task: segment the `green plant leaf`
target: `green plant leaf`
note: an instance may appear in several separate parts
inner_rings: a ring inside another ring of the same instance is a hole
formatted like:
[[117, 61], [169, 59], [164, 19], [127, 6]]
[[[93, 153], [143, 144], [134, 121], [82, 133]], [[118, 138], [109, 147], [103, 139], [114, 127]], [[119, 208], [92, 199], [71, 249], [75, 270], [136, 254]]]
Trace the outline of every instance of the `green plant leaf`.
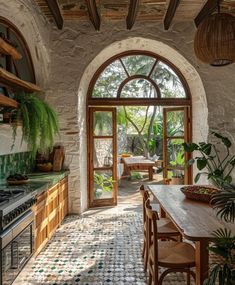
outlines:
[[194, 180], [196, 184], [199, 180], [201, 175], [201, 173], [197, 173], [197, 175], [196, 175]]
[[212, 134], [216, 137], [220, 139], [227, 148], [230, 148], [232, 144], [230, 140], [228, 138], [221, 135], [215, 132], [212, 132]]
[[201, 150], [204, 154], [209, 155], [211, 154], [212, 146], [210, 143], [206, 143], [202, 145], [201, 146]]
[[203, 157], [199, 158], [197, 160], [197, 168], [200, 170], [204, 169], [207, 165], [207, 159]]
[[[15, 94], [15, 98], [19, 103], [19, 107], [17, 113], [17, 118], [22, 120], [22, 140], [26, 141], [29, 149], [32, 153], [34, 158], [39, 147], [41, 151], [45, 152], [52, 148], [54, 141], [55, 135], [59, 134], [59, 127], [57, 114], [55, 112], [46, 102], [38, 98], [36, 94], [27, 94], [22, 91]], [[16, 134], [13, 127], [13, 140]]]
[[235, 158], [231, 160], [230, 163], [232, 166], [235, 166]]
[[199, 149], [199, 146], [197, 144], [193, 143], [184, 143], [182, 144], [185, 151], [188, 152], [192, 152]]

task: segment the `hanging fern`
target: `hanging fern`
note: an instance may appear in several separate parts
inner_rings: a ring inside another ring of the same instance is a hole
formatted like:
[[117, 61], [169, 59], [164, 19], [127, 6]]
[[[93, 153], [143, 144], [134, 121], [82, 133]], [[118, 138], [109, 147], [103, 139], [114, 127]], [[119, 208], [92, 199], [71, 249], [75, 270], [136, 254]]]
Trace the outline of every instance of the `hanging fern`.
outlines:
[[[15, 95], [15, 100], [19, 102], [19, 107], [16, 114], [16, 119], [22, 121], [22, 141], [26, 142], [30, 151], [32, 152], [33, 157], [35, 157], [37, 150], [40, 149], [40, 151], [46, 152], [47, 150], [52, 148], [54, 141], [55, 136], [59, 133], [58, 118], [56, 112], [44, 101], [38, 98], [36, 94], [27, 94], [23, 92], [20, 92]], [[16, 134], [17, 124], [13, 124], [13, 144], [15, 140]]]

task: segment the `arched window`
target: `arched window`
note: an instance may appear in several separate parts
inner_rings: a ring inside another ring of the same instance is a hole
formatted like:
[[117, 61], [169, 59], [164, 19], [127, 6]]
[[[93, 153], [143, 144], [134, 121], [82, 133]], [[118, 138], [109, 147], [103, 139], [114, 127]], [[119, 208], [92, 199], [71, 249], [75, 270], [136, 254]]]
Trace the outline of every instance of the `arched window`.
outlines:
[[14, 74], [21, 79], [35, 84], [35, 74], [33, 66], [32, 60], [27, 43], [18, 29], [18, 28], [11, 23], [6, 19], [0, 16], [0, 36], [7, 41], [16, 48], [18, 52], [22, 55], [22, 58], [18, 60], [15, 60], [7, 56], [0, 57], [0, 66], [10, 72]]
[[95, 74], [91, 82], [89, 90], [88, 103], [90, 105], [96, 105], [101, 104], [106, 105], [112, 103], [120, 105], [123, 104], [135, 104], [140, 103], [144, 105], [190, 105], [190, 94], [188, 86], [180, 71], [165, 59], [151, 53], [138, 51], [131, 51], [133, 52], [123, 53], [114, 57], [100, 67]]

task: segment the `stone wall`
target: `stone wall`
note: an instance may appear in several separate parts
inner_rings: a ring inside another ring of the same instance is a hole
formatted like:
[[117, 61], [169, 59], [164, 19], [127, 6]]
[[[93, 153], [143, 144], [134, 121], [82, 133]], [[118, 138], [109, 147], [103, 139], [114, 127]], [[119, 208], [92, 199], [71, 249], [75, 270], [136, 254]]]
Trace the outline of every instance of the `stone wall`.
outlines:
[[[191, 91], [198, 95], [193, 98], [194, 136], [194, 141], [206, 140], [208, 132], [207, 125], [211, 128], [218, 127], [225, 130], [233, 138], [235, 131], [232, 124], [233, 120], [232, 108], [234, 89], [232, 84], [235, 70], [235, 65], [215, 69], [199, 63], [196, 59], [193, 50], [193, 38], [195, 29], [192, 23], [181, 23], [174, 25], [170, 31], [163, 31], [162, 25], [137, 23], [131, 31], [126, 31], [124, 22], [108, 23], [103, 23], [100, 32], [96, 32], [89, 23], [66, 22], [62, 32], [53, 28], [51, 41], [52, 57], [52, 70], [50, 90], [50, 95], [46, 98], [59, 110], [62, 122], [62, 135], [67, 151], [67, 157], [70, 163], [72, 185], [70, 209], [76, 213], [80, 204], [83, 211], [87, 205], [86, 160], [86, 110], [85, 106], [87, 89], [92, 75], [104, 61], [115, 53], [130, 49], [148, 49], [157, 53], [163, 54], [182, 70], [189, 83]], [[144, 38], [158, 41], [172, 48], [167, 57], [162, 46], [154, 45], [154, 41], [149, 41], [146, 45]], [[208, 101], [209, 117], [207, 120], [207, 102]], [[203, 84], [208, 97], [204, 96]], [[200, 75], [203, 85], [201, 83], [197, 73]]]
[[[38, 9], [29, 0], [10, 0], [6, 1], [0, 0], [1, 6], [1, 14], [17, 24], [22, 31], [26, 39], [29, 43], [36, 69], [38, 83], [47, 89], [46, 100], [59, 112], [61, 128], [61, 134], [57, 141], [64, 143], [66, 151], [66, 164], [70, 169], [70, 213], [78, 213], [87, 207], [87, 154], [86, 149], [87, 145], [86, 138], [86, 98], [88, 85], [93, 74], [102, 63], [111, 56], [125, 50], [136, 49], [142, 50], [147, 49], [164, 56], [170, 60], [181, 70], [188, 82], [193, 96], [193, 134], [194, 140], [207, 139], [208, 129], [215, 128], [226, 133], [234, 142], [235, 134], [233, 104], [235, 100], [235, 88], [234, 83], [235, 65], [218, 68], [209, 67], [198, 62], [195, 57], [193, 50], [193, 40], [195, 29], [192, 23], [177, 23], [168, 31], [163, 31], [162, 24], [150, 23], [136, 23], [132, 31], [127, 31], [125, 27], [125, 21], [112, 23], [106, 22], [102, 23], [101, 30], [97, 33], [89, 22], [66, 22], [62, 31], [58, 30], [51, 24], [45, 22]], [[209, 115], [207, 119], [207, 104]], [[35, 55], [39, 53], [40, 59]]]

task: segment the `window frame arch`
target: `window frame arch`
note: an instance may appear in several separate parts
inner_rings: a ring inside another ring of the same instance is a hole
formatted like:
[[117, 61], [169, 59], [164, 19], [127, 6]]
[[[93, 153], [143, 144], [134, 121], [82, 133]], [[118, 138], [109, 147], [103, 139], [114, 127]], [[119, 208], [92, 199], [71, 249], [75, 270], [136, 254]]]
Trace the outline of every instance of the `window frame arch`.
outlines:
[[[29, 68], [29, 73], [31, 74], [32, 78], [31, 84], [32, 83], [36, 84], [36, 79], [34, 66], [30, 50], [28, 45], [23, 35], [16, 25], [14, 24], [6, 18], [1, 16], [0, 17], [0, 24], [7, 26], [5, 27], [13, 31], [17, 37], [25, 54], [28, 68]], [[19, 75], [20, 77], [20, 74]]]
[[[104, 106], [111, 105], [139, 105], [146, 106], [150, 105], [167, 106], [191, 106], [192, 104], [191, 95], [189, 87], [187, 82], [180, 70], [171, 62], [165, 58], [159, 55], [152, 52], [139, 50], [132, 50], [123, 52], [111, 57], [107, 60], [97, 69], [92, 78], [89, 85], [88, 90], [87, 102], [88, 106], [96, 106], [100, 105]], [[121, 83], [118, 88], [117, 97], [113, 98], [106, 97], [98, 98], [91, 97], [96, 83], [103, 71], [111, 64], [115, 61], [119, 59], [122, 64], [122, 58], [127, 56], [131, 56], [133, 55], [143, 55], [151, 57], [155, 59], [155, 61], [148, 76], [144, 75], [130, 75], [124, 66], [123, 67], [127, 76]], [[152, 79], [150, 77], [155, 67], [159, 61], [160, 61], [170, 67], [179, 78], [181, 82], [185, 92], [186, 96], [185, 98], [162, 98], [160, 90], [156, 82]], [[126, 98], [120, 97], [121, 92], [124, 86], [129, 82], [136, 78], [142, 78], [149, 81], [154, 87], [157, 93], [158, 97], [156, 98]]]
[[[120, 85], [119, 86], [117, 93], [117, 99], [123, 99], [126, 97], [121, 97], [121, 94], [123, 89], [126, 85], [127, 84], [132, 81], [136, 79], [144, 79], [153, 85], [154, 88], [156, 92], [157, 96], [157, 98], [161, 98], [161, 93], [159, 88], [155, 81], [148, 77], [149, 76], [141, 75], [134, 75], [129, 77], [128, 77], [122, 81]], [[131, 99], [143, 99], [145, 98], [128, 98]], [[101, 99], [105, 99], [107, 98], [103, 98]], [[149, 99], [147, 98], [145, 99], [147, 100]], [[110, 99], [112, 99], [111, 97]]]

